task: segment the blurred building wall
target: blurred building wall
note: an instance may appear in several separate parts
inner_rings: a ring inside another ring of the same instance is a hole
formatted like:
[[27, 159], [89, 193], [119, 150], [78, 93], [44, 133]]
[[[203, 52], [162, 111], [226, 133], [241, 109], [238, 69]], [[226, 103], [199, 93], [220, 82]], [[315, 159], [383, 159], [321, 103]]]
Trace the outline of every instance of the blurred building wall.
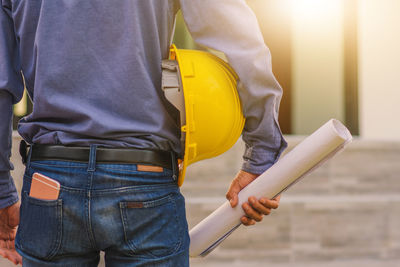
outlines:
[[363, 0], [359, 1], [359, 64], [360, 122], [360, 129], [362, 137], [373, 139], [400, 140], [400, 124], [398, 123], [400, 112], [400, 42], [400, 1], [396, 0]]
[[[291, 108], [292, 134], [308, 134], [330, 118], [334, 117], [344, 122], [349, 121], [346, 117], [346, 109], [352, 108], [356, 110], [360, 126], [360, 136], [367, 139], [400, 140], [400, 124], [396, 123], [400, 108], [398, 104], [400, 97], [400, 83], [398, 62], [400, 62], [400, 33], [399, 29], [400, 21], [400, 0], [384, 0], [380, 1], [370, 0], [349, 1], [339, 0], [292, 0], [275, 2], [263, 0], [248, 0], [247, 2], [253, 7], [262, 29], [267, 21], [264, 17], [268, 14], [267, 10], [283, 6], [292, 17], [292, 36], [291, 40], [292, 52], [291, 69], [292, 77]], [[357, 6], [354, 13], [354, 21], [349, 22], [357, 24], [358, 32], [354, 32], [356, 36], [350, 41], [357, 41], [353, 50], [358, 50], [355, 64], [358, 65], [358, 79], [354, 78], [358, 84], [358, 94], [356, 98], [349, 99], [346, 84], [346, 70], [345, 45], [346, 31], [352, 25], [348, 25], [349, 20], [344, 18], [345, 9], [354, 2]], [[279, 62], [273, 61], [273, 69]]]
[[336, 118], [344, 122], [344, 103], [343, 76], [344, 72], [343, 53], [343, 0], [335, 0], [305, 1], [301, 0], [299, 1], [292, 1], [291, 5], [292, 11], [292, 30], [293, 34], [292, 43], [292, 53], [293, 57], [292, 62], [292, 104], [292, 129], [294, 134], [309, 134], [331, 118]]

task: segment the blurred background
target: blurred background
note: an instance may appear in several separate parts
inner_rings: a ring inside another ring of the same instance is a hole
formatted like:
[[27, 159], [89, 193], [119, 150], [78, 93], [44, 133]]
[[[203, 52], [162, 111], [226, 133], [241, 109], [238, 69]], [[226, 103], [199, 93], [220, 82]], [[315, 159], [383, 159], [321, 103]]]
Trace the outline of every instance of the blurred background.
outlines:
[[[266, 43], [271, 50], [273, 70], [284, 91], [280, 114], [280, 123], [290, 149], [332, 117], [339, 119], [350, 129], [355, 139], [348, 149], [320, 168], [284, 194], [281, 201], [281, 207], [257, 226], [249, 228], [241, 227], [210, 255], [202, 259], [191, 259], [191, 266], [336, 266], [400, 266], [400, 124], [398, 120], [400, 113], [400, 67], [400, 0], [246, 0], [257, 16]], [[200, 162], [190, 166], [182, 189], [187, 201], [187, 217], [191, 228], [225, 201], [224, 196], [230, 182], [241, 166], [241, 155], [245, 148], [241, 140], [229, 151], [214, 159]], [[186, 28], [182, 15], [178, 14], [174, 41], [179, 48], [197, 48]], [[16, 183], [20, 184], [23, 170], [17, 150], [19, 137], [15, 133], [12, 159], [16, 167], [13, 173]], [[32, 105], [25, 97], [15, 108], [14, 124], [31, 111]], [[6, 261], [0, 260], [0, 266], [7, 266]]]

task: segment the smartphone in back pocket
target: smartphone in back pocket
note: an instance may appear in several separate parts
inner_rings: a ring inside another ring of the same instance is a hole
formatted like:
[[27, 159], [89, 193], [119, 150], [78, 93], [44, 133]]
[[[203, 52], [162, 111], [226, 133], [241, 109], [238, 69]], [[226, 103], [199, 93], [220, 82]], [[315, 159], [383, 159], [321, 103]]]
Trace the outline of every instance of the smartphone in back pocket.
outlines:
[[57, 181], [41, 174], [39, 173], [34, 173], [32, 177], [32, 181], [29, 196], [32, 197], [39, 199], [48, 200], [54, 200], [58, 199], [60, 187], [60, 183]]

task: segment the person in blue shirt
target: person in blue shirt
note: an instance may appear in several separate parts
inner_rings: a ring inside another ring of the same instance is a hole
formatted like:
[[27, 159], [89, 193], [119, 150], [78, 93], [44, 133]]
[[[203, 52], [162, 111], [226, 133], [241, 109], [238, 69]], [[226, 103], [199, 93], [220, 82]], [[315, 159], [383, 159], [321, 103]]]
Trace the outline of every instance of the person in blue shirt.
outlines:
[[[167, 58], [173, 32], [176, 12], [181, 9], [194, 40], [200, 45], [224, 52], [240, 79], [239, 92], [246, 122], [242, 137], [246, 144], [242, 166], [226, 194], [233, 207], [237, 205], [239, 191], [275, 163], [286, 146], [277, 121], [282, 89], [272, 74], [270, 53], [263, 40], [256, 18], [244, 0], [155, 0], [139, 1], [60, 0], [56, 1], [0, 0], [0, 254], [15, 263], [24, 262], [24, 266], [98, 266], [99, 251], [105, 251], [106, 263], [112, 266], [188, 266], [189, 239], [183, 198], [176, 183], [177, 158], [181, 156], [179, 113], [165, 98], [161, 89], [161, 60]], [[10, 161], [12, 124], [12, 106], [21, 99], [25, 87], [33, 103], [33, 112], [19, 121], [18, 132], [30, 147], [21, 146], [26, 167], [21, 195], [21, 216], [17, 193], [10, 171], [13, 167]], [[244, 225], [252, 225], [279, 205], [279, 199], [253, 198], [242, 206], [246, 214], [241, 220]], [[46, 200], [29, 196], [32, 175], [37, 172], [61, 183], [58, 198]]]

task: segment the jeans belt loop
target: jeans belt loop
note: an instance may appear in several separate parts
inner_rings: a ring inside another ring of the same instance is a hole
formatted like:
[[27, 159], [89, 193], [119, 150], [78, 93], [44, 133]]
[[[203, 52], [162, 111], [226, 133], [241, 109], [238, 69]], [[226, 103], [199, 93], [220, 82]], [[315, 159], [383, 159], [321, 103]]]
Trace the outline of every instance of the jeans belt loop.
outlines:
[[96, 168], [97, 156], [97, 145], [90, 145], [89, 157], [88, 161], [88, 171], [90, 172], [94, 172]]

